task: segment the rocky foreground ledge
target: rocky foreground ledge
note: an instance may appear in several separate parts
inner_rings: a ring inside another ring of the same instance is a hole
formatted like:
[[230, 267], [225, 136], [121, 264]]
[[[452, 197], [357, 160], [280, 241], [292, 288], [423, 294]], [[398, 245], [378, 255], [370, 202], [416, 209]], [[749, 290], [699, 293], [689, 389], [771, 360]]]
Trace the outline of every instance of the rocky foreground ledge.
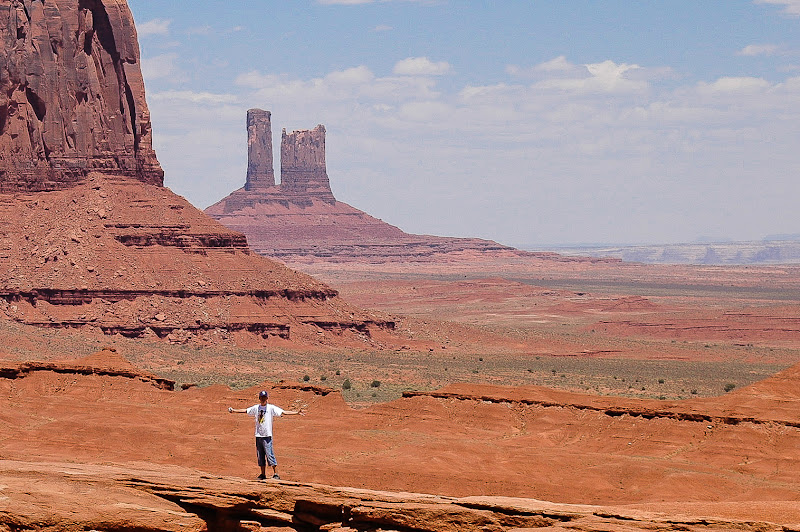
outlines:
[[670, 516], [659, 512], [645, 512], [640, 509], [558, 504], [530, 499], [495, 497], [454, 498], [410, 493], [394, 493], [282, 481], [259, 482], [239, 478], [214, 476], [183, 468], [139, 463], [127, 466], [66, 463], [40, 463], [0, 460], [0, 530], [37, 530], [60, 531], [82, 530], [219, 531], [253, 530], [283, 532], [320, 530], [346, 532], [365, 531], [429, 531], [433, 532], [530, 530], [613, 531], [670, 530], [800, 531], [800, 526], [709, 517], [714, 514]]

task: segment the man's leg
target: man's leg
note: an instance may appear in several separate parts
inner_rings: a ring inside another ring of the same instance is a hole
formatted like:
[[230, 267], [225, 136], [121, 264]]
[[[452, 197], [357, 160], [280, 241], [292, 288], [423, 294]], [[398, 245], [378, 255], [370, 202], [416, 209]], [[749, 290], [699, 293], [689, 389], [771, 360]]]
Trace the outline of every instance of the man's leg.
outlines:
[[261, 480], [267, 479], [266, 478], [267, 452], [265, 439], [256, 437], [257, 460], [261, 470], [261, 475], [257, 478]]
[[277, 462], [276, 458], [274, 454], [273, 447], [272, 438], [268, 438], [265, 442], [266, 459], [268, 463], [273, 469], [273, 476], [272, 478], [276, 479], [280, 478], [277, 472]]

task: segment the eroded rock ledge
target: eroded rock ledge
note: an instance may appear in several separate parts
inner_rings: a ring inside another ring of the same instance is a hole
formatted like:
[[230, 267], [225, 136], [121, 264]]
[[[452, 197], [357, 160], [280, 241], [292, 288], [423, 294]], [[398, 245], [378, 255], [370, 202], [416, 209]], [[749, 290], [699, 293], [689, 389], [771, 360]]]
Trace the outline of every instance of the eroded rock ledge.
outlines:
[[[629, 416], [647, 419], [660, 419], [729, 425], [736, 425], [744, 423], [767, 424], [800, 428], [800, 419], [792, 404], [784, 400], [775, 400], [776, 406], [766, 414], [763, 410], [751, 411], [745, 406], [731, 406], [722, 398], [675, 401], [664, 401], [604, 396], [586, 395], [536, 386], [516, 387], [454, 384], [437, 391], [403, 391], [403, 398], [424, 397], [462, 401], [474, 401], [541, 406], [547, 408], [566, 408], [600, 412], [610, 417]], [[779, 380], [785, 374], [797, 374], [799, 369], [791, 368], [772, 378]]]
[[133, 530], [170, 531], [306, 531], [361, 532], [382, 530], [404, 532], [521, 531], [534, 529], [584, 531], [609, 530], [679, 530], [686, 531], [731, 530], [767, 532], [800, 531], [800, 525], [727, 519], [709, 514], [672, 516], [626, 508], [559, 504], [530, 499], [495, 497], [454, 498], [410, 493], [394, 493], [282, 481], [256, 482], [233, 477], [212, 476], [194, 470], [165, 466], [139, 466], [134, 469], [122, 466], [66, 463], [36, 463], [0, 460], [0, 527], [12, 530], [48, 530], [53, 532], [91, 529], [111, 531]]
[[101, 368], [91, 364], [83, 364], [77, 363], [73, 364], [61, 362], [24, 362], [16, 365], [0, 367], [0, 378], [13, 379], [24, 378], [35, 372], [41, 371], [74, 375], [93, 375], [117, 377], [124, 377], [130, 379], [135, 379], [145, 383], [149, 383], [157, 388], [171, 391], [175, 390], [175, 381], [149, 374], [137, 369], [128, 370], [119, 368]]

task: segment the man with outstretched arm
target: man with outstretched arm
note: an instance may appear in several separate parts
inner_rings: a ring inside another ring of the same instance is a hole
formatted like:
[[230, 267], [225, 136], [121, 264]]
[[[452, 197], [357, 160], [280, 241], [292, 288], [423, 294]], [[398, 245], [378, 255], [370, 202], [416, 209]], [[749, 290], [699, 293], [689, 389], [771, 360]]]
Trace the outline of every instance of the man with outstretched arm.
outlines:
[[268, 392], [264, 390], [259, 393], [259, 404], [243, 409], [228, 408], [228, 413], [245, 413], [255, 418], [255, 432], [258, 463], [261, 469], [261, 474], [257, 477], [260, 481], [266, 479], [266, 467], [268, 463], [273, 469], [272, 479], [280, 479], [277, 470], [277, 462], [273, 449], [273, 417], [280, 417], [284, 415], [305, 415], [302, 409], [295, 411], [287, 411], [268, 403]]

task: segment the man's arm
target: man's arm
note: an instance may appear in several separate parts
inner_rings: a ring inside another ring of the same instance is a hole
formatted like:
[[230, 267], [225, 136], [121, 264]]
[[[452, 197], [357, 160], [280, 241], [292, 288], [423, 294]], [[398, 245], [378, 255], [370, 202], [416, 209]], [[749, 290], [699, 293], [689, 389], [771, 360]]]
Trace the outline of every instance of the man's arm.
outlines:
[[235, 409], [231, 407], [229, 407], [228, 410], [229, 413], [247, 413], [247, 409]]
[[300, 415], [304, 416], [305, 414], [306, 413], [301, 410], [293, 411], [288, 411], [284, 410], [282, 414], [283, 415]]

